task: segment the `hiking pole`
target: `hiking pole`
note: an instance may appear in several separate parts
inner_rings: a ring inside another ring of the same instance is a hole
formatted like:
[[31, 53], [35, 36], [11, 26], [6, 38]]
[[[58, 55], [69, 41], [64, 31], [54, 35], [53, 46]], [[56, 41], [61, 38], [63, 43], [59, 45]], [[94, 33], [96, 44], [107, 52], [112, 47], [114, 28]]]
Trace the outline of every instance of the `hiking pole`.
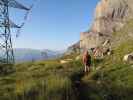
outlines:
[[95, 71], [95, 59], [93, 55], [93, 71]]

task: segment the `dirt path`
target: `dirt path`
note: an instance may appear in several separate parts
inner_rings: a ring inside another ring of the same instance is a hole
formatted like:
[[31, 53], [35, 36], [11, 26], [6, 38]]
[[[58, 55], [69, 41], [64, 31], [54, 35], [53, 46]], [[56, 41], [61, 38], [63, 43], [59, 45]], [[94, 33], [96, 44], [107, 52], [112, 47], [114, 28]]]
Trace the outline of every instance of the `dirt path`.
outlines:
[[88, 99], [85, 92], [86, 92], [86, 87], [84, 83], [83, 83], [81, 79], [85, 76], [84, 75], [83, 71], [78, 73], [77, 72], [74, 76], [73, 74], [72, 80], [75, 94], [77, 96], [77, 100], [88, 100]]

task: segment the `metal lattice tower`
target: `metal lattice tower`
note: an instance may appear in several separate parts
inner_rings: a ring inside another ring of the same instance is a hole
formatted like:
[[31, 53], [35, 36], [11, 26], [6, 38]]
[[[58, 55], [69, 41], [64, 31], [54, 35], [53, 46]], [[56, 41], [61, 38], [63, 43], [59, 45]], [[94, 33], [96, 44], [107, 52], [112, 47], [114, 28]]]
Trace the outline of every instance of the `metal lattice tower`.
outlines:
[[10, 64], [14, 64], [15, 60], [14, 59], [14, 55], [12, 43], [11, 30], [11, 28], [19, 28], [19, 26], [18, 26], [12, 22], [9, 18], [9, 8], [12, 7], [26, 10], [30, 10], [29, 9], [25, 7], [16, 1], [14, 0], [0, 0], [0, 63]]

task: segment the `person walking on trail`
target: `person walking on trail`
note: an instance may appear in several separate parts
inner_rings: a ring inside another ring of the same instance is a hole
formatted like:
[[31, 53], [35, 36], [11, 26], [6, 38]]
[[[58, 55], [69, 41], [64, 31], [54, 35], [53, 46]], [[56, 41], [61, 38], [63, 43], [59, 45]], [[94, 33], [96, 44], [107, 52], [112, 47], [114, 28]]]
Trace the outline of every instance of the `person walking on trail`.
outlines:
[[86, 73], [90, 72], [91, 62], [91, 57], [87, 50], [86, 49], [83, 53], [83, 58], [82, 58], [84, 66], [84, 72]]

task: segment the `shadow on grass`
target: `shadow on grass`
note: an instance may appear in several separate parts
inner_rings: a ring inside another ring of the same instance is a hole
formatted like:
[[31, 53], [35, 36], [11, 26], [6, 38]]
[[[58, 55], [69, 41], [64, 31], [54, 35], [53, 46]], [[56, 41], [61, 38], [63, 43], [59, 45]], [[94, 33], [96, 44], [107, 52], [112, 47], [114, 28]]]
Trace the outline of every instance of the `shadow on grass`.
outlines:
[[128, 87], [124, 86], [117, 85], [113, 84], [95, 81], [91, 81], [89, 82], [81, 84], [83, 85], [82, 87], [86, 90], [81, 94], [84, 94], [84, 97], [89, 100], [132, 100], [133, 96], [132, 93], [133, 95], [133, 88]]
[[0, 76], [7, 75], [8, 75], [16, 71], [14, 65], [12, 64], [0, 64]]

